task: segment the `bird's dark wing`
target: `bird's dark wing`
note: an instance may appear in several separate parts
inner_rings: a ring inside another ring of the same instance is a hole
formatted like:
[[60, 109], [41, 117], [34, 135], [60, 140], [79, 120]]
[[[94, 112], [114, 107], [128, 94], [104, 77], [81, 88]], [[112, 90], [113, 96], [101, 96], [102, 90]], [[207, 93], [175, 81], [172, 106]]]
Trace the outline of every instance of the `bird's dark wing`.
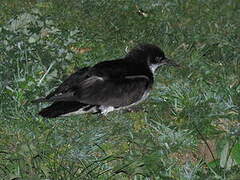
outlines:
[[148, 77], [144, 75], [135, 75], [133, 76], [125, 76], [124, 78], [118, 79], [103, 79], [94, 77], [94, 80], [90, 80], [93, 82], [86, 81], [86, 83], [81, 84], [81, 86], [74, 94], [74, 96], [78, 98], [79, 102], [88, 104], [97, 105], [111, 106], [116, 107], [127, 106], [132, 104], [140, 100], [142, 100], [141, 99], [145, 92], [151, 85], [150, 81]]
[[[88, 91], [92, 89], [89, 88], [95, 88], [94, 86], [95, 84], [95, 86], [104, 81], [105, 80], [101, 77], [93, 75], [91, 76], [90, 77], [89, 74], [84, 78], [80, 78], [76, 79], [76, 77], [74, 83], [72, 78], [71, 80], [71, 76], [58, 87], [54, 92], [50, 94], [45, 98], [45, 102], [48, 101], [76, 101], [81, 102], [81, 99], [78, 97], [84, 94], [83, 93]], [[69, 82], [72, 82], [72, 84], [67, 83]]]
[[140, 100], [144, 94], [147, 89], [151, 87], [151, 82], [147, 76], [143, 75], [135, 75], [133, 76], [126, 76], [120, 79], [105, 79], [101, 77], [95, 76], [91, 76], [82, 81], [74, 88], [70, 88], [67, 92], [52, 96], [44, 101], [77, 101], [81, 103], [92, 105], [100, 105], [117, 107], [126, 106], [130, 105]]

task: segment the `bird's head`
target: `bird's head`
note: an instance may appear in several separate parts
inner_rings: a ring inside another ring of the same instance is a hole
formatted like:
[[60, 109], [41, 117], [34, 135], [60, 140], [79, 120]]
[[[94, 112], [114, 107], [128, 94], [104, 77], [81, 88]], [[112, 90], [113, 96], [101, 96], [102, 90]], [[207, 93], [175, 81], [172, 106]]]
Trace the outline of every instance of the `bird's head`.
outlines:
[[180, 65], [176, 63], [176, 62], [166, 57], [164, 53], [158, 46], [150, 44], [142, 44], [138, 46], [130, 51], [127, 56], [128, 57], [137, 61], [147, 63], [152, 71], [153, 73], [159, 66], [163, 65], [178, 66]]

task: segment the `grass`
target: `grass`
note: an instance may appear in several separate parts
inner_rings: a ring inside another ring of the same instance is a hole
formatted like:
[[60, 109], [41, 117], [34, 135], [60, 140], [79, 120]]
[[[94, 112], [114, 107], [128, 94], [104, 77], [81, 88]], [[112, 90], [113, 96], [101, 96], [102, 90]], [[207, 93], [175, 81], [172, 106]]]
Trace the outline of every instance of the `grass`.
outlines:
[[[240, 103], [239, 18], [240, 2], [232, 0], [226, 1], [222, 0], [206, 1], [195, 0], [183, 1], [174, 0], [170, 1], [145, 0], [135, 1], [91, 1], [84, 0], [56, 1], [32, 1], [4, 0], [0, 7], [0, 111], [0, 179], [135, 179], [239, 179], [240, 161], [239, 119]], [[36, 114], [44, 105], [34, 106], [30, 101], [48, 93], [78, 67], [82, 67], [92, 65], [103, 60], [117, 58], [125, 55], [127, 50], [142, 42], [146, 42], [159, 45], [166, 53], [170, 57], [177, 60], [183, 67], [178, 69], [164, 67], [159, 70], [154, 88], [149, 98], [138, 107], [142, 109], [135, 112], [113, 112], [108, 115], [107, 119], [97, 115], [89, 115], [52, 119], [43, 119]], [[139, 9], [143, 10], [146, 14], [139, 13]], [[83, 53], [84, 48], [89, 48], [87, 52]]]

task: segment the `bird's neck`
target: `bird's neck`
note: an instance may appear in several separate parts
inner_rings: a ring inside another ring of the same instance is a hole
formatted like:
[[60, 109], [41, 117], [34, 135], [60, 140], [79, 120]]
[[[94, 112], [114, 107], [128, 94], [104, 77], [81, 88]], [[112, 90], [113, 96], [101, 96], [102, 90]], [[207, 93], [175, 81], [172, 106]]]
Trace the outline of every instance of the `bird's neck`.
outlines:
[[152, 73], [154, 74], [156, 70], [159, 66], [159, 64], [153, 64], [149, 65], [149, 67]]

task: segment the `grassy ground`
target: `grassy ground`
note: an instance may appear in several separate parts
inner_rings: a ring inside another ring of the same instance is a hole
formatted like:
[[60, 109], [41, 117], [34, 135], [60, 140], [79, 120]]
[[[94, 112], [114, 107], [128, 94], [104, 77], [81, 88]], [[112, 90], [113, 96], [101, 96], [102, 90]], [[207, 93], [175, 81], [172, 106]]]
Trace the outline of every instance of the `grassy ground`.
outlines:
[[[0, 179], [128, 179], [240, 179], [240, 114], [240, 46], [239, 26], [240, 2], [235, 0], [216, 0], [208, 1], [194, 0], [184, 1], [150, 0], [101, 1], [85, 0], [54, 1], [34, 0], [23, 1], [15, 0], [2, 0], [0, 7], [0, 75]], [[149, 99], [137, 107], [141, 109], [135, 112], [116, 112], [110, 113], [107, 119], [97, 115], [85, 115], [73, 117], [52, 119], [44, 119], [38, 116], [37, 112], [46, 105], [32, 105], [30, 101], [48, 93], [68, 75], [78, 67], [92, 65], [103, 60], [117, 58], [125, 55], [127, 50], [141, 42], [157, 44], [165, 51], [167, 55], [182, 64], [182, 69], [177, 69], [164, 67], [158, 72], [155, 85]]]

